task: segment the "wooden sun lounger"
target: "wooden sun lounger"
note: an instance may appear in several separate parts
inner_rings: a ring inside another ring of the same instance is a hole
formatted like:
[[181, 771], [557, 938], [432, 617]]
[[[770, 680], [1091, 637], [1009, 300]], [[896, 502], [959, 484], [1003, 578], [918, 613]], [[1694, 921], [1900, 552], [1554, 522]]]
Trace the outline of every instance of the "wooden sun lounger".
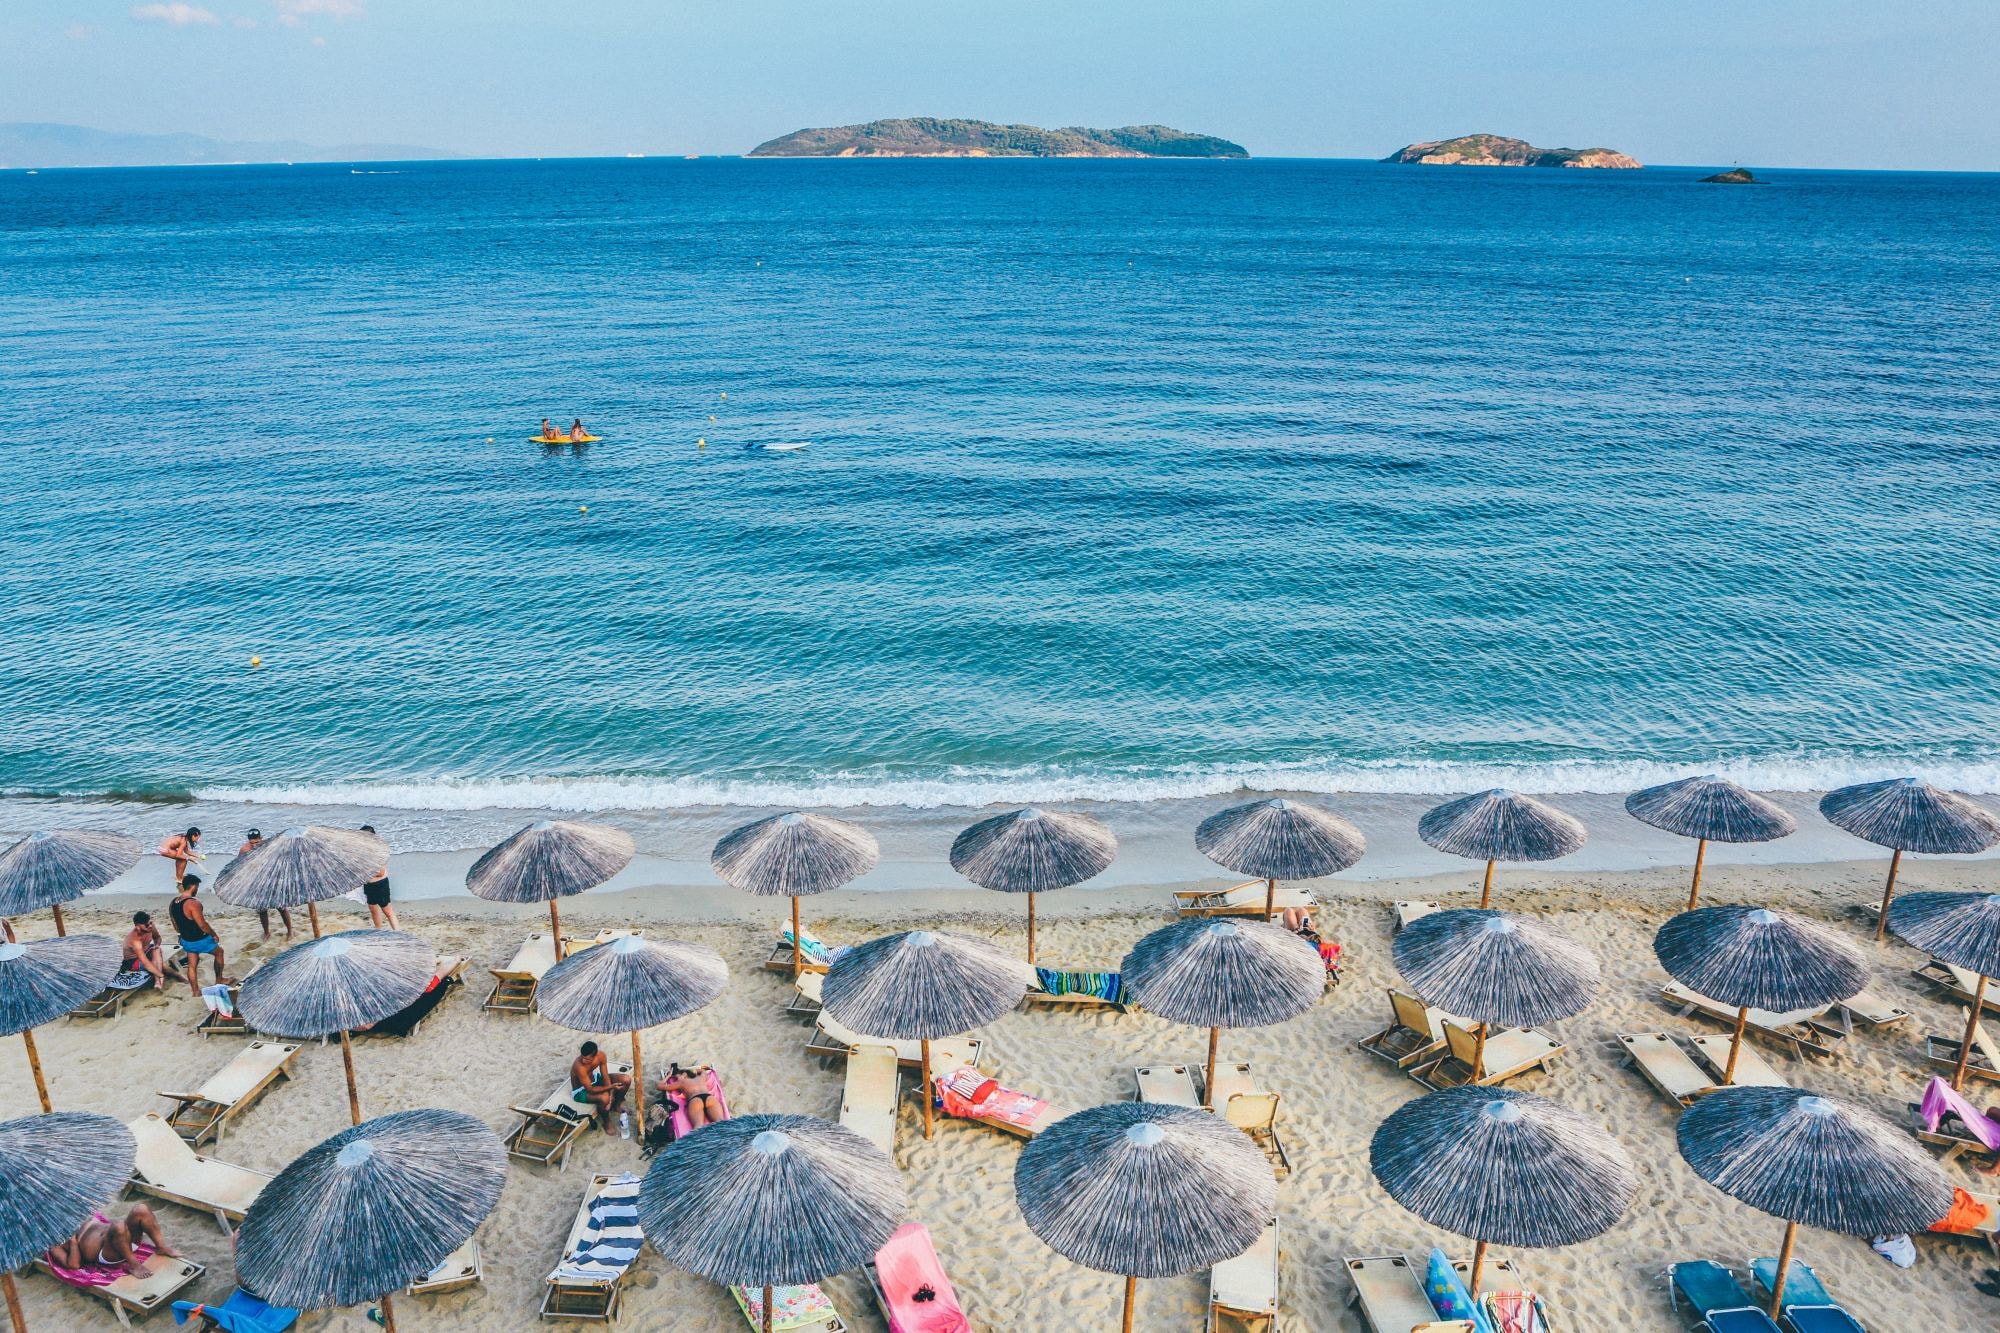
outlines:
[[1435, 1058], [1444, 1051], [1443, 1023], [1448, 1016], [1425, 1005], [1416, 997], [1391, 987], [1388, 991], [1393, 1020], [1389, 1026], [1357, 1043], [1361, 1049], [1386, 1061], [1399, 1069], [1407, 1069]]
[[795, 978], [793, 994], [785, 1007], [786, 1013], [801, 1016], [815, 1016], [821, 1013], [824, 972], [807, 970], [802, 972]]
[[1868, 988], [1834, 1006], [1842, 1015], [1845, 1027], [1850, 1033], [1857, 1022], [1878, 1028], [1889, 1028], [1911, 1020], [1913, 1016], [1911, 1012], [1885, 999]]
[[107, 1302], [120, 1326], [129, 1328], [134, 1317], [142, 1318], [164, 1308], [170, 1308], [175, 1295], [205, 1275], [207, 1267], [184, 1258], [170, 1257], [156, 1253], [146, 1260], [140, 1274], [123, 1274], [106, 1286], [75, 1286], [56, 1276], [50, 1265], [38, 1256], [35, 1267], [52, 1277], [66, 1289]]
[[299, 1044], [256, 1039], [241, 1049], [229, 1063], [211, 1077], [194, 1093], [161, 1092], [157, 1094], [177, 1103], [164, 1119], [184, 1141], [196, 1149], [212, 1138], [219, 1143], [228, 1122], [259, 1099], [277, 1080], [291, 1077], [290, 1065], [300, 1048]]
[[438, 1294], [460, 1289], [483, 1281], [483, 1258], [479, 1242], [476, 1235], [445, 1258], [427, 1274], [410, 1283], [406, 1290], [412, 1295]]
[[[782, 935], [774, 943], [762, 966], [766, 970], [787, 975], [793, 975], [793, 947]], [[801, 953], [802, 966], [798, 971], [809, 974], [824, 974], [829, 966], [825, 963], [816, 961], [807, 953]]]
[[1201, 1105], [1199, 1073], [1190, 1065], [1161, 1063], [1133, 1068], [1135, 1100], [1146, 1103], [1181, 1106], [1199, 1109]]
[[[1229, 1123], [1244, 1131], [1259, 1147], [1271, 1163], [1276, 1176], [1281, 1179], [1289, 1175], [1291, 1169], [1288, 1155], [1277, 1127], [1281, 1099], [1279, 1093], [1263, 1091], [1235, 1091], [1222, 1096], [1219, 1090], [1218, 1095], [1222, 1113]], [[1217, 1077], [1218, 1090], [1224, 1081]]]
[[[1175, 890], [1174, 895], [1177, 914], [1182, 917], [1203, 916], [1248, 916], [1261, 918], [1265, 911], [1268, 887], [1263, 879], [1244, 882], [1221, 890]], [[1274, 912], [1280, 913], [1292, 907], [1311, 909], [1316, 906], [1311, 894], [1296, 884], [1280, 883], [1276, 889]]]
[[1372, 1333], [1437, 1333], [1462, 1329], [1469, 1333], [1473, 1326], [1469, 1321], [1440, 1322], [1424, 1290], [1423, 1273], [1404, 1255], [1396, 1254], [1370, 1257], [1345, 1257], [1342, 1262], [1353, 1289], [1350, 1302], [1358, 1305], [1363, 1318]]
[[[1746, 1030], [1792, 1046], [1795, 1052], [1831, 1055], [1846, 1032], [1838, 1023], [1828, 1020], [1826, 1008], [1777, 1013], [1752, 1008], [1747, 1014]], [[1662, 986], [1661, 996], [1678, 1009], [1678, 1016], [1685, 1018], [1696, 1014], [1734, 1029], [1737, 1010], [1675, 983]]]
[[1257, 1240], [1242, 1254], [1215, 1264], [1210, 1271], [1210, 1287], [1205, 1328], [1207, 1333], [1275, 1333], [1280, 1253], [1277, 1218], [1270, 1220]]
[[89, 1020], [110, 1019], [114, 1021], [122, 1014], [123, 1007], [137, 994], [155, 988], [150, 984], [124, 988], [108, 986], [81, 1002], [65, 1016], [72, 1020]]
[[196, 1154], [184, 1139], [155, 1112], [127, 1123], [138, 1145], [130, 1185], [144, 1193], [212, 1215], [225, 1234], [230, 1234], [273, 1175]]
[[[1966, 969], [1932, 958], [1920, 968], [1914, 969], [1912, 975], [1962, 1007], [1968, 1007], [1972, 1004], [1978, 981], [1977, 975]], [[2000, 986], [1989, 982], [1982, 1006], [1982, 1011], [2000, 1015]]]
[[[524, 1014], [533, 1012], [535, 993], [542, 977], [556, 962], [553, 938], [548, 932], [536, 932], [529, 935], [506, 967], [488, 969], [496, 982], [482, 1008], [493, 1011]], [[587, 940], [564, 935], [565, 957], [634, 932], [626, 929], [606, 928]]]
[[[1745, 1042], [1739, 1050], [1733, 1086], [1760, 1086], [1783, 1087], [1791, 1086], [1788, 1080], [1773, 1067], [1756, 1048]], [[1719, 1080], [1727, 1066], [1731, 1038], [1718, 1035], [1704, 1035], [1691, 1039], [1696, 1059], [1709, 1070], [1713, 1077]]]
[[[1967, 1065], [1968, 1077], [2000, 1083], [2000, 1046], [1983, 1022], [1973, 1024], [1973, 1054]], [[1926, 1037], [1926, 1061], [1934, 1070], [1954, 1072], [1963, 1046], [1962, 1037], [1931, 1034]]]
[[[854, 1032], [822, 1012], [806, 1047], [807, 1053], [825, 1060], [845, 1059], [853, 1046], [876, 1044], [892, 1046], [896, 1051], [900, 1067], [918, 1070], [921, 1066], [921, 1045], [917, 1040], [893, 1041]], [[966, 1065], [977, 1067], [984, 1052], [983, 1039], [956, 1037], [936, 1040], [930, 1043], [932, 1073]]]
[[1432, 914], [1446, 910], [1444, 904], [1437, 900], [1396, 900], [1392, 906], [1396, 931], [1400, 931], [1416, 921]]
[[[638, 1260], [636, 1255], [632, 1265], [627, 1265], [614, 1280], [558, 1279], [552, 1270], [547, 1279], [539, 1317], [545, 1320], [582, 1320], [610, 1324], [617, 1316], [624, 1280]], [[597, 1175], [592, 1178], [585, 1190], [568, 1234], [557, 1257], [560, 1266], [574, 1251], [588, 1229], [591, 1205], [616, 1177], [609, 1175]]]
[[1963, 1154], [1973, 1158], [1988, 1157], [2000, 1162], [2000, 1154], [1988, 1149], [1982, 1142], [1968, 1133], [1947, 1128], [1948, 1121], [1941, 1121], [1936, 1130], [1928, 1129], [1925, 1124], [1920, 1103], [1906, 1103], [1912, 1132], [1919, 1141], [1931, 1147], [1945, 1149], [1940, 1162], [1948, 1163]]
[[840, 1124], [854, 1131], [893, 1158], [900, 1103], [901, 1074], [896, 1052], [893, 1045], [868, 1043], [851, 1048], [847, 1058], [842, 1101], [838, 1118]]
[[[575, 1101], [569, 1079], [566, 1075], [536, 1107], [510, 1105], [509, 1109], [522, 1118], [504, 1140], [508, 1156], [539, 1165], [557, 1164], [559, 1170], [566, 1169], [568, 1153], [577, 1138], [594, 1124], [595, 1110], [588, 1103]], [[608, 1073], [629, 1076], [634, 1072], [631, 1061], [607, 1061]]]
[[1698, 1098], [1714, 1090], [1716, 1085], [1672, 1036], [1664, 1032], [1618, 1034], [1616, 1040], [1623, 1053], [1623, 1064], [1635, 1067], [1665, 1097], [1683, 1107], [1689, 1106]]
[[1483, 1069], [1475, 1070], [1472, 1065], [1478, 1051], [1477, 1034], [1456, 1022], [1448, 1021], [1444, 1024], [1447, 1054], [1432, 1063], [1410, 1070], [1411, 1076], [1422, 1085], [1433, 1090], [1472, 1083], [1492, 1087], [1537, 1069], [1544, 1069], [1566, 1049], [1561, 1042], [1537, 1029], [1507, 1029], [1491, 1033], [1485, 1042]]

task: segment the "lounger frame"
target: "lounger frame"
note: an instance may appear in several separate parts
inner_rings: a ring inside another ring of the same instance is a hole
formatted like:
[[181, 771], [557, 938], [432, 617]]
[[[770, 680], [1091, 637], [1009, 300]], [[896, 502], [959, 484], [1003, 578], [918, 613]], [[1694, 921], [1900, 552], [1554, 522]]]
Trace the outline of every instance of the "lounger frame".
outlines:
[[[547, 1279], [538, 1317], [544, 1320], [576, 1320], [611, 1323], [617, 1316], [625, 1279], [644, 1255], [644, 1248], [614, 1280], [558, 1281], [552, 1270]], [[612, 1174], [595, 1175], [586, 1188], [557, 1259], [558, 1266], [572, 1253], [583, 1228], [588, 1222], [590, 1204], [616, 1179]]]
[[[191, 1093], [160, 1091], [158, 1095], [176, 1104], [164, 1118], [191, 1147], [198, 1148], [211, 1139], [219, 1144], [229, 1122], [260, 1099], [278, 1081], [291, 1079], [291, 1065], [301, 1047], [298, 1043], [257, 1040], [248, 1044], [229, 1063], [212, 1075], [199, 1091]], [[206, 1095], [216, 1080], [229, 1072], [238, 1060], [265, 1048], [273, 1048], [280, 1057], [268, 1065], [253, 1084], [234, 1100], [224, 1103]]]
[[74, 1285], [56, 1276], [51, 1265], [38, 1256], [33, 1265], [67, 1290], [105, 1301], [122, 1327], [130, 1328], [135, 1317], [143, 1318], [162, 1309], [170, 1309], [175, 1296], [205, 1275], [207, 1267], [184, 1258], [169, 1257], [156, 1253], [147, 1259], [140, 1275], [127, 1275], [106, 1286], [87, 1287]]
[[[566, 1170], [569, 1152], [581, 1135], [595, 1125], [595, 1111], [582, 1111], [585, 1104], [574, 1100], [569, 1082], [566, 1076], [538, 1107], [510, 1105], [508, 1109], [521, 1117], [521, 1121], [509, 1132], [504, 1141], [508, 1156], [535, 1165], [556, 1165], [559, 1172]], [[634, 1071], [631, 1061], [607, 1061], [607, 1072], [630, 1077]]]

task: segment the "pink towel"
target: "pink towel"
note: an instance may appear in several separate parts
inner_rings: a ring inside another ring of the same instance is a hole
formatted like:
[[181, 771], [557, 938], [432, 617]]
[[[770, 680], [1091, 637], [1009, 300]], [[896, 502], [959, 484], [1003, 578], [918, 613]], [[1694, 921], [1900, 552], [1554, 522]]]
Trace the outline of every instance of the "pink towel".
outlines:
[[[890, 1333], [972, 1333], [970, 1324], [943, 1269], [926, 1228], [919, 1223], [906, 1223], [881, 1247], [876, 1256], [877, 1276], [888, 1308]], [[927, 1286], [935, 1299], [918, 1301], [915, 1295]]]
[[1956, 1115], [1964, 1124], [1970, 1134], [1990, 1150], [2000, 1152], [2000, 1124], [1989, 1118], [1941, 1077], [1933, 1076], [1927, 1085], [1919, 1111], [1927, 1131], [1935, 1132], [1946, 1114]]
[[[49, 1269], [60, 1280], [75, 1287], [90, 1288], [107, 1287], [129, 1274], [123, 1265], [93, 1266], [83, 1269], [71, 1269], [57, 1266], [51, 1263]], [[134, 1257], [143, 1265], [155, 1252], [150, 1243], [140, 1242], [133, 1246]], [[95, 1213], [93, 1218], [100, 1223], [109, 1222], [102, 1213]]]
[[[1002, 1122], [1029, 1129], [1039, 1122], [1048, 1109], [1049, 1103], [1042, 1099], [1001, 1086], [994, 1080], [978, 1076], [975, 1071], [962, 1070], [936, 1078], [940, 1102], [947, 1114], [958, 1117]], [[977, 1083], [971, 1092], [964, 1091], [967, 1082]], [[959, 1076], [969, 1073], [975, 1075], [971, 1081]]]
[[[719, 1075], [711, 1068], [705, 1075], [706, 1085], [714, 1097], [715, 1106], [720, 1110], [720, 1119], [727, 1119], [731, 1115]], [[676, 1141], [694, 1129], [684, 1107], [678, 1105], [671, 1118]]]

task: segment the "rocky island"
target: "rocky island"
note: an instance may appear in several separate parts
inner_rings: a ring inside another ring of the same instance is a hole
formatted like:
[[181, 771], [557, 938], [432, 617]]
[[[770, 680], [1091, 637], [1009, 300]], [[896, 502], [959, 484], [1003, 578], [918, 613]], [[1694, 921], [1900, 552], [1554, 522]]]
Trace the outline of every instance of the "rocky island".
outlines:
[[1761, 184], [1748, 169], [1738, 167], [1701, 178], [1698, 183], [1752, 184]]
[[1244, 147], [1220, 138], [1154, 125], [1101, 129], [1074, 127], [1055, 129], [960, 119], [900, 118], [832, 128], [803, 129], [756, 146], [749, 157], [1013, 157], [1248, 158]]
[[1483, 133], [1436, 141], [1414, 143], [1385, 158], [1385, 162], [1404, 164], [1636, 169], [1643, 165], [1629, 156], [1606, 148], [1540, 148], [1518, 139]]

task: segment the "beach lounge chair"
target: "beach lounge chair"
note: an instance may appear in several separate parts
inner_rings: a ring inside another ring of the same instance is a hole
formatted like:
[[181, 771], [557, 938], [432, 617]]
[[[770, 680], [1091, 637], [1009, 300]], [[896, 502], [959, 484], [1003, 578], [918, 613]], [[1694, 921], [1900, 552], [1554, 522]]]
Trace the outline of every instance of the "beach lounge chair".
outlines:
[[137, 1274], [128, 1273], [122, 1265], [108, 1267], [96, 1266], [81, 1270], [58, 1269], [41, 1256], [35, 1260], [35, 1267], [73, 1289], [108, 1303], [121, 1326], [130, 1327], [131, 1321], [172, 1305], [174, 1295], [206, 1274], [205, 1266], [183, 1259], [156, 1254], [151, 1246], [142, 1242], [134, 1245], [134, 1255], [142, 1260], [142, 1270]]
[[1475, 1070], [1474, 1061], [1479, 1052], [1477, 1034], [1453, 1020], [1444, 1023], [1447, 1053], [1436, 1061], [1410, 1070], [1412, 1078], [1432, 1090], [1475, 1083], [1481, 1086], [1494, 1086], [1537, 1069], [1544, 1069], [1566, 1049], [1558, 1040], [1537, 1029], [1506, 1029], [1489, 1034], [1483, 1051], [1483, 1068]]
[[365, 1028], [352, 1031], [352, 1037], [405, 1038], [415, 1036], [424, 1022], [444, 1001], [455, 987], [462, 986], [466, 960], [456, 956], [439, 955], [435, 962], [432, 979], [428, 987], [403, 1009]]
[[[1740, 1045], [1732, 1086], [1790, 1087], [1789, 1081], [1772, 1066], [1757, 1049], [1746, 1041]], [[1704, 1035], [1693, 1038], [1690, 1043], [1694, 1050], [1695, 1058], [1719, 1081], [1727, 1068], [1731, 1041], [1728, 1036]]]
[[[830, 1015], [821, 1013], [806, 1047], [807, 1053], [825, 1060], [845, 1059], [852, 1048], [858, 1045], [890, 1045], [896, 1050], [899, 1066], [916, 1070], [922, 1063], [920, 1043], [916, 1040], [893, 1041], [883, 1038], [857, 1033], [834, 1020]], [[930, 1042], [932, 1071], [964, 1064], [977, 1065], [983, 1056], [984, 1042], [979, 1038], [955, 1037]]]
[[2000, 1162], [2000, 1150], [1991, 1149], [1957, 1122], [1956, 1117], [1945, 1117], [1934, 1129], [1929, 1127], [1920, 1103], [1908, 1103], [1914, 1137], [1928, 1146], [1945, 1150], [1940, 1162], [1949, 1163], [1961, 1154], [1975, 1158], [1984, 1156]]
[[1470, 1323], [1441, 1322], [1424, 1289], [1423, 1271], [1402, 1254], [1367, 1257], [1346, 1257], [1342, 1262], [1353, 1290], [1350, 1302], [1357, 1304], [1367, 1327], [1374, 1333], [1414, 1333], [1418, 1330], [1473, 1328]]
[[1393, 903], [1393, 911], [1396, 931], [1400, 931], [1414, 922], [1432, 914], [1446, 910], [1442, 901], [1430, 900], [1399, 900]]
[[839, 1122], [893, 1157], [900, 1099], [901, 1074], [894, 1047], [886, 1044], [867, 1044], [854, 1047], [847, 1058]]
[[1135, 1099], [1139, 1102], [1197, 1108], [1201, 1106], [1199, 1075], [1195, 1066], [1163, 1063], [1134, 1068]]
[[[912, 1221], [899, 1227], [864, 1267], [879, 1309], [893, 1333], [942, 1326], [955, 1314], [961, 1321], [967, 1318], [944, 1269], [926, 1227]], [[927, 1287], [932, 1296], [919, 1302], [916, 1294]]]
[[1274, 1216], [1248, 1251], [1215, 1264], [1210, 1271], [1210, 1287], [1205, 1326], [1206, 1333], [1274, 1333], [1276, 1325], [1279, 1258], [1278, 1221]]
[[1665, 1097], [1683, 1107], [1689, 1106], [1698, 1098], [1715, 1089], [1716, 1084], [1695, 1062], [1677, 1040], [1665, 1032], [1619, 1034], [1616, 1040], [1623, 1053], [1625, 1065], [1637, 1067], [1643, 1076]]
[[[1912, 975], [1962, 1007], [1971, 1007], [1977, 987], [1978, 979], [1977, 974], [1933, 957], [1920, 968], [1914, 969]], [[2000, 1016], [2000, 987], [1989, 983], [1982, 1006], [1982, 1010]]]
[[1280, 1107], [1280, 1094], [1267, 1091], [1238, 1092], [1230, 1093], [1221, 1104], [1222, 1113], [1229, 1123], [1244, 1131], [1258, 1146], [1270, 1161], [1276, 1176], [1281, 1179], [1289, 1175], [1291, 1169], [1287, 1152], [1277, 1128], [1277, 1120]]
[[212, 1215], [227, 1236], [272, 1178], [271, 1174], [198, 1155], [160, 1115], [151, 1112], [127, 1124], [137, 1143], [131, 1185], [150, 1195]]
[[199, 1321], [197, 1326], [204, 1333], [282, 1333], [295, 1325], [300, 1312], [295, 1309], [273, 1306], [240, 1289], [234, 1289], [219, 1306], [181, 1300], [172, 1302], [176, 1323], [183, 1324], [191, 1319]]
[[478, 1239], [474, 1236], [425, 1274], [408, 1285], [407, 1292], [412, 1295], [436, 1294], [460, 1289], [483, 1281], [483, 1257]]
[[1877, 1028], [1889, 1028], [1911, 1020], [1913, 1016], [1911, 1012], [1885, 999], [1868, 988], [1833, 1006], [1841, 1015], [1844, 1028], [1851, 1033], [1857, 1023]]
[[617, 1314], [623, 1281], [639, 1254], [643, 1239], [638, 1223], [636, 1208], [640, 1185], [638, 1176], [601, 1175], [593, 1177], [586, 1189], [556, 1265], [548, 1277], [540, 1312], [542, 1319], [566, 1319], [610, 1322]]
[[[1809, 1264], [1794, 1258], [1786, 1271], [1786, 1280], [1780, 1306], [1784, 1321], [1794, 1333], [1864, 1333], [1863, 1326], [1831, 1297]], [[1759, 1258], [1752, 1262], [1752, 1274], [1760, 1300], [1768, 1302], [1778, 1267], [1776, 1258]]]
[[228, 1010], [225, 1014], [204, 996], [203, 1014], [195, 1026], [196, 1034], [205, 1038], [219, 1036], [250, 1036], [251, 1030], [240, 1009], [241, 980], [225, 987]]
[[[801, 972], [824, 973], [831, 964], [832, 948], [809, 929], [802, 929], [800, 939]], [[780, 928], [779, 935], [763, 965], [766, 970], [789, 975], [793, 974], [793, 958], [792, 935], [789, 923]]]
[[[1792, 1046], [1795, 1052], [1832, 1055], [1846, 1034], [1838, 1023], [1826, 1019], [1828, 1008], [1822, 1007], [1785, 1013], [1751, 1009], [1746, 1016], [1745, 1030]], [[1662, 986], [1661, 996], [1684, 1018], [1696, 1014], [1734, 1029], [1738, 1010], [1693, 991], [1675, 982]]]
[[934, 1079], [935, 1091], [947, 1116], [983, 1124], [1019, 1138], [1031, 1139], [1048, 1127], [1071, 1113], [1071, 1109], [1002, 1085], [971, 1067], [963, 1067], [942, 1072]]
[[[847, 1333], [848, 1327], [818, 1283], [779, 1287], [774, 1290], [771, 1333]], [[729, 1289], [739, 1309], [753, 1328], [762, 1331], [762, 1290], [733, 1286]]]
[[[546, 932], [537, 932], [529, 935], [506, 967], [489, 969], [496, 982], [483, 1007], [492, 1011], [525, 1014], [533, 1012], [535, 993], [542, 977], [556, 962], [553, 936]], [[634, 932], [622, 929], [605, 929], [589, 940], [564, 936], [565, 956]]]
[[290, 1065], [301, 1045], [258, 1039], [249, 1043], [195, 1092], [187, 1093], [161, 1091], [158, 1095], [176, 1104], [164, 1119], [183, 1140], [196, 1149], [212, 1138], [219, 1143], [227, 1123], [261, 1097], [277, 1080], [291, 1077]]
[[1108, 970], [1070, 970], [1036, 967], [1037, 982], [1026, 991], [1025, 1003], [1031, 1007], [1102, 1008], [1125, 1014], [1133, 1007], [1127, 1000], [1120, 973]]
[[[1176, 912], [1181, 917], [1206, 916], [1237, 916], [1264, 917], [1268, 890], [1267, 882], [1259, 878], [1219, 890], [1178, 890], [1174, 892]], [[1311, 909], [1316, 905], [1309, 891], [1294, 883], [1280, 883], [1276, 890], [1273, 913], [1281, 913], [1289, 908]]]
[[1388, 1062], [1398, 1069], [1407, 1069], [1436, 1057], [1444, 1052], [1443, 1023], [1446, 1017], [1442, 1012], [1427, 1006], [1414, 996], [1390, 987], [1388, 993], [1392, 1011], [1392, 1021], [1389, 1026], [1357, 1043], [1361, 1049]]
[[820, 1013], [822, 1006], [822, 990], [825, 972], [802, 971], [795, 979], [793, 993], [785, 1007], [786, 1013], [801, 1016], [814, 1016]]
[[[2000, 1045], [1982, 1020], [1973, 1025], [1973, 1054], [1967, 1065], [1967, 1077], [1975, 1079], [2000, 1082]], [[1954, 1072], [1963, 1046], [1962, 1037], [1931, 1034], [1926, 1037], [1925, 1060], [1932, 1068], [1948, 1074]]]
[[1731, 1272], [1711, 1259], [1674, 1263], [1670, 1268], [1670, 1295], [1676, 1310], [1684, 1300], [1699, 1319], [1699, 1327], [1711, 1333], [1779, 1333], [1778, 1326], [1764, 1310], [1757, 1305]]
[[152, 984], [152, 975], [142, 969], [125, 969], [116, 974], [107, 986], [69, 1011], [67, 1018], [75, 1020], [115, 1019], [120, 1016], [123, 1007], [132, 997]]
[[[568, 1153], [578, 1137], [593, 1125], [594, 1109], [588, 1103], [575, 1100], [569, 1080], [566, 1075], [539, 1104], [533, 1107], [510, 1105], [509, 1109], [522, 1119], [504, 1139], [508, 1156], [539, 1165], [555, 1164], [566, 1170]], [[630, 1076], [633, 1072], [632, 1062], [607, 1061], [609, 1073]]]
[[2000, 1194], [1982, 1193], [1955, 1186], [1953, 1209], [1942, 1219], [1931, 1226], [1926, 1234], [1961, 1237], [1983, 1241], [1996, 1255], [2000, 1255]]

